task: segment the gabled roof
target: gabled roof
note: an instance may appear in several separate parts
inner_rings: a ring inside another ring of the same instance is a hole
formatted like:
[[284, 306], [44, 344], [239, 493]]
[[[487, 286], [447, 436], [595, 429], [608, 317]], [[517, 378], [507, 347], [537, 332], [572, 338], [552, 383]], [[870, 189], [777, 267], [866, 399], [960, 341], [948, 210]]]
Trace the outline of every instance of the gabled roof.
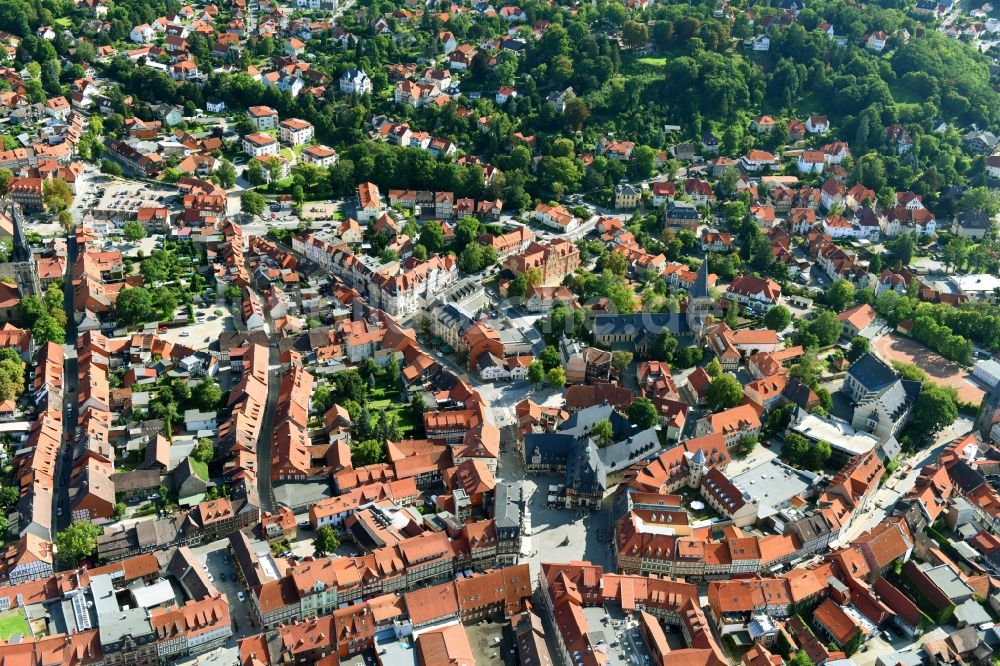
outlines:
[[854, 362], [848, 370], [848, 374], [864, 387], [867, 391], [874, 392], [880, 391], [896, 381], [897, 376], [892, 367], [870, 352], [866, 352]]

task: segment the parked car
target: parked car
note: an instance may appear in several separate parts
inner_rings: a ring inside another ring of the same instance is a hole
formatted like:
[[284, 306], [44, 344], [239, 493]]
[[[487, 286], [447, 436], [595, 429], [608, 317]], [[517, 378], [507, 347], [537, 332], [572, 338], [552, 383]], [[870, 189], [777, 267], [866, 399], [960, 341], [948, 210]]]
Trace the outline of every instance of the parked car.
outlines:
[[245, 602], [245, 596], [243, 592], [242, 591], [238, 591], [237, 596], [240, 602]]

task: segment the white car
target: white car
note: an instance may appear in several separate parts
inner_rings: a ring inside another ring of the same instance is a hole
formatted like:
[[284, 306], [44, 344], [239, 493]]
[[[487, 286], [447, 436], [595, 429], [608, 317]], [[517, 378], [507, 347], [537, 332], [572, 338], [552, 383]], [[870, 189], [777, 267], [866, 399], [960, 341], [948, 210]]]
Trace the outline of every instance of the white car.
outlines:
[[213, 575], [209, 573], [207, 577], [209, 581], [209, 582], [214, 583], [215, 581], [214, 577]]
[[246, 597], [242, 591], [238, 591], [237, 596], [240, 602], [245, 602]]

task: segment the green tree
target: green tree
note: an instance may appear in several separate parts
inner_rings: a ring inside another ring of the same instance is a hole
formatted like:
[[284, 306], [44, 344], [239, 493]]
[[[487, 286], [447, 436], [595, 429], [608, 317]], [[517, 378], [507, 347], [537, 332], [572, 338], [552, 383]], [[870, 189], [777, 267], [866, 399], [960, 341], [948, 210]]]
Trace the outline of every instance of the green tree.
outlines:
[[622, 351], [612, 352], [612, 365], [618, 374], [619, 378], [623, 377], [627, 372], [633, 360], [634, 356], [632, 352]]
[[38, 345], [43, 345], [49, 342], [64, 343], [66, 336], [64, 327], [51, 315], [46, 314], [37, 319], [32, 327], [32, 337], [34, 342]]
[[126, 514], [127, 510], [127, 506], [122, 502], [118, 502], [114, 505], [113, 514], [113, 519], [119, 519], [123, 518]]
[[962, 195], [960, 206], [961, 211], [970, 211], [981, 210], [993, 219], [1000, 211], [1000, 195], [996, 192], [985, 186], [968, 188]]
[[73, 203], [73, 194], [67, 182], [60, 178], [53, 178], [44, 180], [43, 189], [43, 201], [47, 210], [57, 213], [68, 208]]
[[850, 340], [850, 347], [847, 356], [849, 361], [854, 362], [864, 354], [870, 350], [870, 342], [865, 338], [860, 336], [856, 336]]
[[805, 457], [804, 466], [811, 470], [816, 471], [823, 469], [831, 457], [832, 451], [829, 443], [823, 441], [819, 441], [810, 448], [808, 453]]
[[120, 292], [115, 305], [119, 322], [125, 325], [134, 325], [150, 321], [156, 316], [153, 300], [153, 294], [147, 289], [143, 287], [134, 287]]
[[121, 177], [123, 174], [123, 170], [120, 164], [109, 159], [104, 159], [101, 163], [101, 173], [114, 177]]
[[103, 533], [100, 527], [88, 521], [74, 521], [66, 528], [57, 534], [56, 543], [59, 559], [64, 562], [73, 566], [79, 565], [80, 561], [90, 556], [96, 547], [98, 537]]
[[264, 196], [252, 190], [246, 190], [241, 197], [241, 211], [249, 215], [262, 215], [266, 207], [267, 202]]
[[561, 365], [561, 358], [557, 349], [551, 345], [547, 345], [539, 355], [538, 359], [542, 364], [545, 370], [548, 371]]
[[24, 387], [24, 363], [13, 348], [2, 348], [0, 352], [0, 401], [12, 400], [19, 395]]
[[10, 184], [14, 177], [13, 173], [8, 169], [0, 169], [0, 195], [5, 195], [8, 193]]
[[237, 173], [233, 164], [227, 159], [223, 158], [220, 162], [219, 168], [217, 169], [216, 174], [219, 178], [220, 184], [223, 188], [228, 189], [233, 187], [237, 178]]
[[735, 448], [737, 454], [741, 456], [747, 456], [755, 449], [758, 443], [758, 437], [750, 435], [744, 437], [739, 440]]
[[832, 409], [832, 396], [829, 390], [823, 387], [818, 387], [814, 389], [820, 402], [820, 407], [828, 414]]
[[656, 173], [657, 155], [655, 150], [647, 145], [635, 147], [629, 160], [628, 167], [629, 172], [633, 179], [644, 180], [650, 178]]
[[712, 411], [717, 411], [726, 409], [737, 406], [741, 401], [743, 397], [743, 392], [742, 387], [736, 377], [730, 374], [723, 374], [712, 381], [707, 391], [707, 399], [708, 405]]
[[638, 397], [632, 402], [627, 411], [628, 421], [641, 430], [645, 430], [654, 426], [659, 422], [659, 415], [655, 406], [648, 398], [642, 397]]
[[546, 374], [546, 380], [550, 388], [557, 390], [562, 388], [566, 382], [566, 377], [565, 372], [561, 366], [557, 366], [550, 369]]
[[955, 388], [941, 387], [926, 381], [921, 387], [919, 395], [913, 410], [913, 419], [910, 425], [910, 433], [917, 441], [925, 443], [930, 441], [935, 437], [946, 427], [950, 425], [957, 419], [958, 413]]
[[267, 179], [266, 170], [265, 168], [259, 160], [253, 159], [250, 163], [245, 171], [245, 175], [248, 181], [251, 185], [258, 186], [265, 184]]
[[792, 657], [789, 663], [793, 666], [815, 666], [813, 662], [805, 651], [797, 651]]
[[800, 380], [804, 384], [815, 390], [823, 373], [823, 365], [814, 349], [809, 349], [800, 358], [798, 363], [790, 369], [789, 375]]
[[605, 270], [609, 270], [613, 274], [619, 276], [625, 276], [629, 268], [630, 263], [627, 257], [622, 252], [611, 252], [606, 255], [602, 261], [602, 265]]
[[842, 332], [843, 327], [842, 322], [838, 320], [836, 314], [828, 310], [824, 310], [806, 325], [804, 330], [815, 338], [816, 343], [820, 346], [826, 346], [835, 343], [839, 338]]
[[667, 331], [665, 331], [655, 338], [651, 350], [651, 355], [654, 360], [665, 362], [669, 362], [673, 359], [678, 343], [677, 339]]
[[529, 365], [527, 371], [527, 378], [529, 382], [536, 387], [544, 382], [545, 374], [545, 370], [543, 364], [539, 361], [532, 361]]
[[131, 242], [136, 242], [146, 237], [146, 232], [144, 227], [137, 221], [127, 221], [123, 227], [123, 234], [126, 239]]
[[606, 419], [602, 419], [593, 425], [589, 434], [600, 447], [605, 447], [614, 442], [613, 426], [610, 420]]
[[785, 437], [784, 444], [782, 448], [782, 454], [785, 460], [790, 463], [796, 465], [803, 465], [810, 448], [808, 440], [796, 433], [791, 433]]
[[202, 381], [197, 384], [192, 392], [193, 399], [198, 408], [204, 411], [215, 411], [219, 409], [222, 396], [222, 389], [214, 379], [210, 376], [206, 376]]
[[705, 370], [710, 377], [714, 380], [722, 375], [724, 371], [718, 358], [714, 357], [709, 363], [705, 365]]
[[335, 552], [340, 546], [340, 542], [334, 529], [328, 525], [323, 525], [316, 528], [315, 537], [313, 543], [315, 551], [320, 554], [327, 554]]
[[23, 298], [20, 305], [20, 313], [23, 320], [28, 327], [32, 327], [37, 320], [41, 317], [48, 314], [48, 309], [42, 299], [36, 296], [30, 295]]
[[210, 463], [215, 458], [215, 452], [213, 443], [210, 438], [202, 438], [198, 443], [191, 455], [195, 460], [206, 464]]
[[[350, 446], [352, 462], [353, 466], [360, 467], [379, 463], [383, 461], [385, 455], [383, 443], [370, 438], [359, 442], [352, 442]], [[362, 415], [359, 415], [359, 420], [362, 419], [366, 409], [362, 406]]]
[[843, 311], [849, 305], [853, 304], [855, 299], [855, 289], [853, 284], [843, 279], [836, 279], [828, 289], [825, 295], [827, 304], [834, 310], [838, 312]]
[[886, 243], [886, 248], [890, 250], [894, 258], [904, 267], [909, 265], [912, 259], [916, 249], [916, 243], [915, 236], [911, 233], [905, 233], [894, 239]]
[[702, 360], [703, 352], [700, 347], [689, 346], [678, 351], [675, 356], [675, 366], [681, 369], [694, 367]]
[[766, 327], [779, 332], [785, 329], [791, 322], [791, 313], [784, 305], [778, 305], [769, 309], [765, 315], [763, 320]]

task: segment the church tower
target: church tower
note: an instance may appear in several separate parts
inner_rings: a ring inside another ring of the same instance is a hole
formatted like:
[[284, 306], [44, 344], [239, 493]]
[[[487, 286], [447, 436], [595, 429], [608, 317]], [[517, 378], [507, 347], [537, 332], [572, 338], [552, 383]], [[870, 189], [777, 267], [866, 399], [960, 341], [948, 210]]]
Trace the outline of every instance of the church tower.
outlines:
[[996, 424], [1000, 424], [1000, 383], [985, 394], [975, 421], [974, 428], [980, 435], [982, 440], [985, 442], [991, 441], [991, 432]]
[[12, 253], [11, 260], [8, 264], [4, 264], [0, 272], [13, 278], [22, 298], [29, 296], [42, 296], [42, 291], [38, 274], [37, 261], [27, 241], [24, 230], [25, 222], [20, 206], [12, 200], [2, 200], [0, 204], [0, 214], [9, 218], [13, 223]]
[[705, 455], [700, 448], [692, 454], [686, 453], [688, 469], [689, 469], [688, 478], [688, 486], [694, 488], [698, 488], [701, 484], [702, 480], [707, 472], [707, 465]]
[[709, 271], [707, 257], [705, 257], [700, 266], [686, 306], [686, 316], [688, 326], [695, 340], [699, 340], [703, 337], [711, 317], [716, 313], [717, 305], [714, 299], [709, 294]]

